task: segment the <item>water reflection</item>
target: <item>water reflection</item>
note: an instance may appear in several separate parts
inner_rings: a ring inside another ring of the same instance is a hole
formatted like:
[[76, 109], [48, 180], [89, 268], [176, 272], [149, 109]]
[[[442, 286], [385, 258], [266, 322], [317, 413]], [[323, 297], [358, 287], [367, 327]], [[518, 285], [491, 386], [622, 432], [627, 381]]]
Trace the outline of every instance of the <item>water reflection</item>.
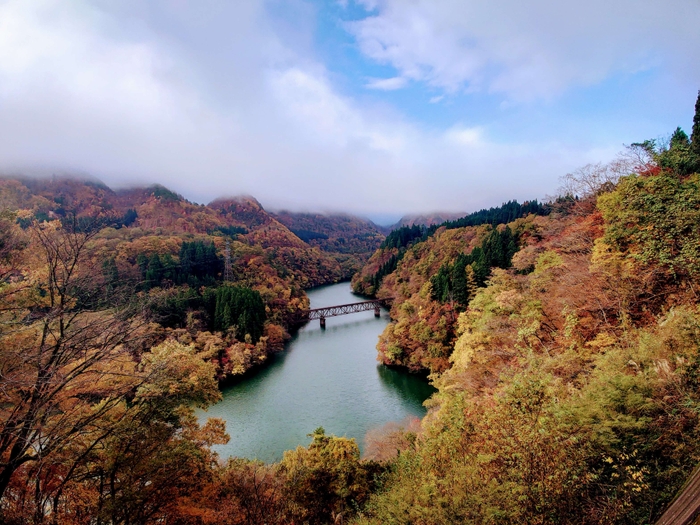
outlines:
[[387, 367], [383, 365], [377, 365], [377, 373], [385, 390], [398, 395], [403, 399], [411, 403], [421, 404], [437, 390], [422, 377]]
[[[434, 390], [420, 377], [377, 365], [376, 339], [388, 323], [387, 313], [377, 320], [372, 311], [327, 319], [327, 328], [322, 331], [317, 320], [303, 327], [290, 342], [285, 351], [272, 357], [266, 366], [223, 391], [223, 400], [208, 410], [202, 417], [219, 417], [225, 419], [231, 440], [228, 444], [216, 448], [222, 457], [237, 456], [273, 461], [280, 460], [282, 452], [309, 443], [308, 434], [321, 425], [328, 433], [356, 438], [361, 446], [367, 431], [393, 421], [400, 421], [409, 416], [421, 417], [426, 413], [422, 403]], [[320, 307], [353, 302], [359, 299], [351, 295], [348, 283], [309, 291], [312, 307]]]
[[[325, 329], [321, 329], [317, 321], [311, 321], [311, 323], [315, 323], [317, 326], [305, 326], [303, 330], [298, 333], [293, 340], [302, 339], [312, 337], [326, 337], [328, 336], [323, 334], [330, 334], [341, 333], [345, 331], [358, 329], [373, 324], [378, 324], [383, 329], [386, 324], [386, 320], [375, 318], [372, 313], [372, 318], [353, 321], [346, 321], [339, 324], [330, 324], [331, 319], [335, 320], [335, 318], [327, 318], [327, 326]], [[353, 316], [358, 314], [349, 314]]]

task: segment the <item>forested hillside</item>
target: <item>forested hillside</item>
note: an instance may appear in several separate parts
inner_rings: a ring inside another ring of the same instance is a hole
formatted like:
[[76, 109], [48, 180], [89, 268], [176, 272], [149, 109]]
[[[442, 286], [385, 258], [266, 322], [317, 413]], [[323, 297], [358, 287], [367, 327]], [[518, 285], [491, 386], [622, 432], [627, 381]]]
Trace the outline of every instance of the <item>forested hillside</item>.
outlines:
[[647, 141], [632, 145], [612, 163], [587, 166], [565, 177], [560, 197], [549, 204], [510, 202], [434, 228], [406, 227], [389, 234], [354, 282], [360, 290], [392, 300], [392, 320], [378, 344], [381, 361], [428, 374], [438, 390], [419, 429], [395, 425], [374, 433], [368, 457], [361, 460], [356, 441], [313, 430], [309, 446], [286, 452], [280, 463], [268, 465], [240, 458], [220, 459], [209, 448], [228, 439], [219, 419], [199, 426], [194, 410], [219, 400], [217, 380], [241, 374], [282, 344], [297, 311], [307, 306], [304, 287], [341, 278], [339, 262], [301, 239], [250, 198], [223, 200], [201, 207], [160, 186], [117, 193], [97, 182], [3, 180], [0, 188], [0, 522], [6, 524], [407, 524], [653, 524], [700, 461], [700, 98], [691, 138], [678, 127], [668, 142]]
[[343, 279], [348, 279], [360, 269], [379, 246], [385, 237], [380, 228], [369, 220], [348, 215], [330, 214], [296, 213], [284, 211], [275, 214], [275, 218], [283, 224], [302, 240], [312, 246], [316, 246], [336, 259], [341, 265]]
[[[679, 127], [666, 144], [649, 141], [633, 145], [611, 164], [588, 166], [564, 178], [564, 193], [547, 216], [532, 215], [498, 226], [475, 226], [440, 231], [409, 246], [395, 270], [385, 275], [376, 294], [393, 299], [392, 322], [377, 345], [383, 362], [429, 371], [438, 390], [421, 432], [393, 461], [380, 491], [371, 498], [358, 523], [592, 523], [654, 523], [700, 461], [700, 391], [697, 379], [700, 343], [700, 96], [691, 139]], [[484, 281], [479, 274], [484, 264], [491, 267]]]
[[[279, 350], [296, 320], [296, 312], [309, 306], [304, 288], [339, 281], [344, 273], [333, 256], [305, 243], [267, 212], [251, 197], [215, 201], [207, 206], [195, 204], [161, 186], [115, 192], [99, 182], [62, 178], [48, 179], [6, 179], [0, 181], [0, 201], [8, 217], [15, 217], [17, 236], [23, 239], [23, 254], [28, 264], [38, 265], [44, 251], [37, 238], [45, 229], [53, 229], [59, 243], [76, 236], [89, 239], [81, 256], [91, 259], [94, 285], [106, 287], [114, 297], [139, 295], [152, 325], [149, 344], [171, 338], [215, 351], [210, 360], [216, 364], [219, 380], [237, 375], [264, 361], [270, 352]], [[223, 293], [229, 289], [240, 291], [233, 294]], [[75, 254], [61, 254], [70, 258]]]
[[405, 226], [410, 227], [415, 225], [429, 227], [436, 224], [441, 224], [445, 222], [463, 217], [465, 213], [453, 213], [437, 212], [439, 213], [425, 214], [414, 214], [403, 216], [397, 223], [390, 227], [390, 230], [395, 230]]

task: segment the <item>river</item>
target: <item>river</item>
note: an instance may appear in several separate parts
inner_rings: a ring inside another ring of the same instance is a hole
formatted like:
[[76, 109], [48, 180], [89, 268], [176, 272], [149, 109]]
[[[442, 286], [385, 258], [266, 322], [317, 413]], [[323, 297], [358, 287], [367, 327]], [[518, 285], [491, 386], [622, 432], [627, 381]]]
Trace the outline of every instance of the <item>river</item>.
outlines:
[[[389, 321], [388, 311], [383, 311], [381, 318], [375, 318], [372, 311], [327, 318], [326, 330], [321, 330], [318, 321], [312, 321], [300, 329], [282, 352], [271, 357], [270, 362], [251, 376], [224, 390], [222, 401], [208, 409], [203, 417], [219, 417], [226, 421], [227, 431], [231, 438], [228, 444], [215, 447], [221, 457], [235, 456], [272, 462], [280, 460], [284, 451], [311, 442], [307, 435], [322, 425], [328, 434], [356, 438], [361, 449], [366, 431], [392, 421], [400, 421], [409, 416], [424, 417], [426, 410], [421, 403], [435, 391], [424, 379], [378, 364], [376, 346], [378, 337]], [[352, 293], [348, 282], [316, 288], [307, 292], [313, 308], [358, 302], [364, 299]]]

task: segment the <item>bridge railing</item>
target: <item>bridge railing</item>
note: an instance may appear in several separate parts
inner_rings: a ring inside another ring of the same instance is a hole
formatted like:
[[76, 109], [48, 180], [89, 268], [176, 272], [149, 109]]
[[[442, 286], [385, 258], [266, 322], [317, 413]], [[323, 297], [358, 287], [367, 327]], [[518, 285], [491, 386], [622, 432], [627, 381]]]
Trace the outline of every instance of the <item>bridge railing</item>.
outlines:
[[341, 305], [331, 306], [321, 308], [311, 309], [300, 312], [300, 316], [303, 321], [314, 320], [321, 320], [321, 327], [325, 327], [325, 318], [367, 311], [374, 310], [376, 318], [380, 316], [380, 308], [388, 306], [385, 300], [370, 300], [360, 302]]

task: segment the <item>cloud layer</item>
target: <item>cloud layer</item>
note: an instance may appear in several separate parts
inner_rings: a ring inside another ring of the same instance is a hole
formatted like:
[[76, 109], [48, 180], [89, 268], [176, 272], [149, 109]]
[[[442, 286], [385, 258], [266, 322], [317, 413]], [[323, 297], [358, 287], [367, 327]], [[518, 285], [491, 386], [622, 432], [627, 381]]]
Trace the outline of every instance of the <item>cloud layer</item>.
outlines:
[[697, 22], [700, 18], [700, 3], [694, 0], [671, 0], [667, 2], [650, 2], [635, 0], [592, 0], [585, 2], [495, 0], [488, 2], [472, 0], [358, 0], [373, 14], [349, 25], [363, 52], [374, 60], [393, 66], [401, 75], [390, 79], [394, 84], [401, 78], [424, 82], [449, 92], [467, 89], [504, 93], [510, 98], [520, 100], [555, 96], [574, 86], [591, 86], [616, 73], [629, 73], [663, 67], [670, 68], [677, 74], [697, 79], [700, 73], [700, 63], [697, 59], [700, 43]]
[[[381, 97], [424, 85], [421, 103], [428, 108], [439, 106], [466, 90], [501, 92], [514, 101], [553, 97], [574, 85], [594, 84], [614, 72], [667, 66], [698, 82], [698, 67], [678, 47], [698, 49], [698, 35], [689, 28], [696, 4], [677, 0], [679, 15], [665, 16], [654, 7], [620, 0], [615, 24], [609, 3], [598, 2], [568, 13], [553, 2], [536, 2], [526, 9], [515, 1], [490, 3], [455, 1], [389, 0], [363, 4], [372, 10], [366, 18], [346, 26], [369, 64], [389, 64], [397, 74], [385, 79], [369, 73], [361, 79], [363, 94], [341, 87], [344, 83], [313, 47], [319, 5], [302, 0], [276, 1], [209, 2], [206, 9], [193, 0], [165, 1], [114, 0], [101, 2], [46, 0], [6, 0], [0, 2], [0, 172], [87, 172], [114, 186], [160, 182], [201, 203], [225, 195], [251, 193], [268, 207], [372, 213], [397, 213], [442, 210], [467, 211], [513, 198], [540, 197], [556, 188], [557, 177], [583, 163], [611, 156], [620, 143], [571, 148], [554, 137], [498, 141], [485, 125], [455, 115], [446, 126], [427, 122]], [[652, 40], [648, 32], [655, 17], [658, 23]], [[636, 24], [640, 32], [631, 35], [629, 27]], [[674, 23], [680, 36], [669, 33]]]

